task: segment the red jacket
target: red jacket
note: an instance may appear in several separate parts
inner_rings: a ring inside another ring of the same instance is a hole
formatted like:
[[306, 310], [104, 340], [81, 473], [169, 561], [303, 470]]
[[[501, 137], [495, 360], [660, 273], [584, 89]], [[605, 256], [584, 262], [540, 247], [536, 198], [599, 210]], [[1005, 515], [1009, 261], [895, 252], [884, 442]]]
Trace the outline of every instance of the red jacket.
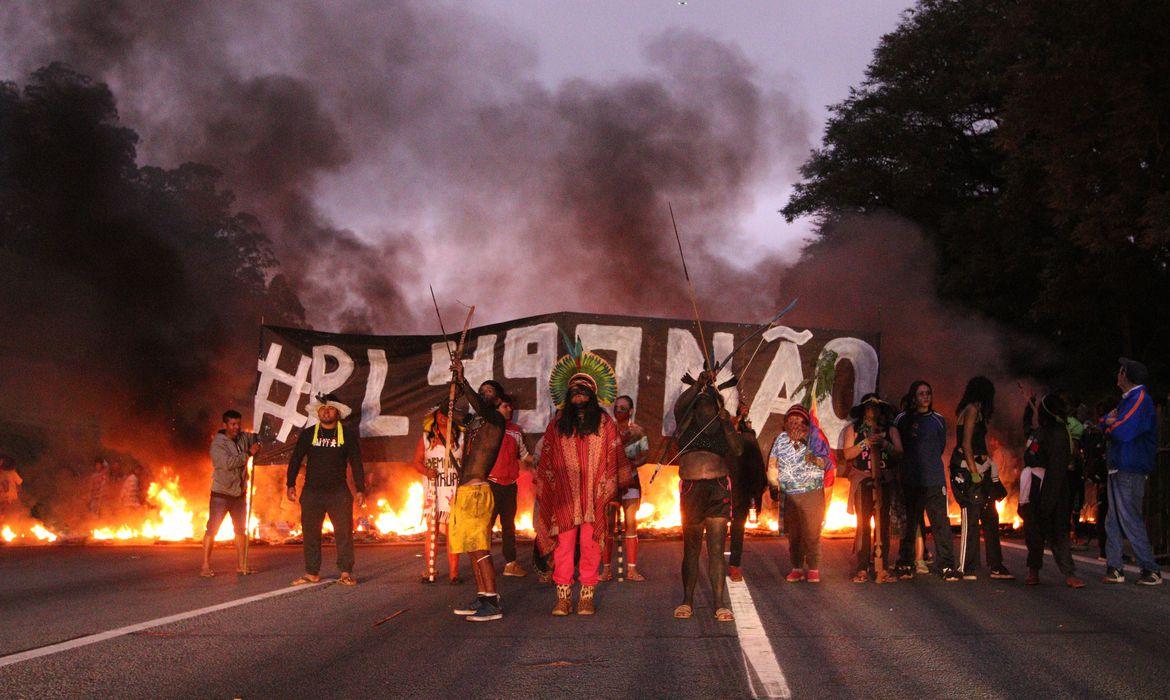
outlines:
[[496, 460], [488, 476], [489, 481], [502, 485], [510, 485], [515, 483], [519, 477], [521, 460], [528, 456], [521, 429], [516, 423], [507, 423], [506, 432]]

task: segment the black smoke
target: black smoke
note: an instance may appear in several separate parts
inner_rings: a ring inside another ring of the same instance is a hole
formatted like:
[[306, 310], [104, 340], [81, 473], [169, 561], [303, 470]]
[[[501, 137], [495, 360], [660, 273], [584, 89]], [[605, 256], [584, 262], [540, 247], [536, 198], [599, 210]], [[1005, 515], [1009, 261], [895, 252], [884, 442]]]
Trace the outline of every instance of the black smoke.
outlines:
[[739, 239], [738, 215], [752, 205], [751, 189], [776, 167], [793, 171], [807, 150], [811, 121], [784, 93], [763, 85], [738, 48], [690, 33], [669, 30], [647, 44], [648, 75], [605, 83], [574, 79], [552, 90], [536, 83], [534, 52], [505, 29], [458, 6], [423, 3], [150, 4], [76, 2], [24, 7], [9, 18], [7, 63], [17, 70], [60, 59], [111, 84], [128, 121], [143, 134], [142, 157], [164, 165], [192, 160], [219, 168], [244, 209], [255, 213], [272, 236], [274, 253], [305, 307], [309, 323], [326, 328], [386, 332], [432, 329], [425, 301], [428, 280], [447, 298], [460, 297], [497, 319], [562, 309], [681, 314], [688, 310], [666, 204], [673, 202], [695, 269], [705, 271], [706, 292], [717, 293], [739, 269], [726, 263], [728, 245]]

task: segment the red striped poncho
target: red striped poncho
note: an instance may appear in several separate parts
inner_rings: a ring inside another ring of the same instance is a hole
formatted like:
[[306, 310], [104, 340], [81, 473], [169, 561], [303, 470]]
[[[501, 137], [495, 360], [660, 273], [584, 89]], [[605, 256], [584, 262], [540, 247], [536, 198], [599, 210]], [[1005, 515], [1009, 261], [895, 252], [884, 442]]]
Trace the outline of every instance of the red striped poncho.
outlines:
[[[603, 412], [597, 433], [583, 437], [562, 435], [557, 428], [555, 419], [548, 425], [543, 440], [543, 446], [535, 477], [536, 517], [535, 528], [538, 544], [543, 552], [553, 552], [558, 534], [588, 522], [604, 523], [605, 506], [617, 498], [620, 475], [631, 470], [615, 421]], [[605, 526], [594, 528], [593, 537], [599, 542], [607, 535]]]

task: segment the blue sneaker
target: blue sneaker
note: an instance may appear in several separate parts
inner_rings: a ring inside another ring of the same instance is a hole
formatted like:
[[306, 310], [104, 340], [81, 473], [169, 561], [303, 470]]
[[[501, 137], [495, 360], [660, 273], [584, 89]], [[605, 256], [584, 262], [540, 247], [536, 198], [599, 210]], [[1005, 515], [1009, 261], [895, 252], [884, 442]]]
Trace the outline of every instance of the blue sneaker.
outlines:
[[477, 613], [485, 600], [481, 597], [477, 596], [469, 605], [458, 607], [453, 610], [454, 614], [462, 616], [469, 616]]
[[467, 617], [468, 620], [477, 622], [497, 620], [503, 618], [503, 612], [499, 600], [499, 595], [481, 598], [478, 611]]

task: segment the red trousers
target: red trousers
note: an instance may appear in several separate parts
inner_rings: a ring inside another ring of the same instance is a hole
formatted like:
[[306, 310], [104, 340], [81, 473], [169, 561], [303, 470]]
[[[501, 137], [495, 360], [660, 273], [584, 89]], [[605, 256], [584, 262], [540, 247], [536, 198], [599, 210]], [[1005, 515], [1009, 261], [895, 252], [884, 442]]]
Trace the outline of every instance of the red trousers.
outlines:
[[601, 561], [601, 545], [593, 539], [594, 523], [582, 523], [579, 527], [558, 533], [554, 557], [553, 581], [559, 585], [568, 585], [573, 582], [575, 552], [579, 540], [580, 545], [579, 578], [582, 585], [592, 586], [597, 584], [599, 579], [598, 567]]

